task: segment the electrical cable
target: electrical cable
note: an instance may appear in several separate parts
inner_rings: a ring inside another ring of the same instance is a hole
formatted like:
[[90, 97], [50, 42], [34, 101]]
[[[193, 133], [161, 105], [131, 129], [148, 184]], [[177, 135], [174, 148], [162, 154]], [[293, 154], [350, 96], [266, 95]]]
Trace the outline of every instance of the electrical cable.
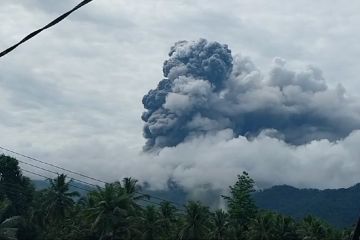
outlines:
[[[28, 159], [45, 165], [53, 167], [66, 172], [86, 178], [95, 181], [106, 184], [109, 184], [109, 182], [80, 173], [76, 171], [70, 170], [57, 165], [46, 162], [38, 159], [18, 152], [4, 147], [0, 145], [0, 149]], [[173, 204], [178, 206], [183, 207], [183, 204], [178, 203], [174, 201], [169, 200], [149, 194], [144, 193], [139, 191], [136, 191], [136, 193], [150, 196], [151, 198], [172, 203]], [[35, 167], [39, 169], [59, 175], [58, 173], [53, 171], [30, 164], [20, 160], [18, 160], [19, 162]], [[97, 185], [83, 181], [75, 178], [71, 178], [75, 181], [77, 181], [83, 183], [87, 185], [97, 186]]]
[[0, 58], [6, 55], [15, 49], [19, 46], [37, 35], [43, 31], [51, 27], [52, 27], [60, 22], [70, 15], [70, 14], [74, 12], [85, 5], [89, 3], [94, 0], [84, 0], [74, 7], [74, 8], [58, 17], [43, 27], [29, 34], [20, 41], [12, 46], [8, 48], [0, 53]]

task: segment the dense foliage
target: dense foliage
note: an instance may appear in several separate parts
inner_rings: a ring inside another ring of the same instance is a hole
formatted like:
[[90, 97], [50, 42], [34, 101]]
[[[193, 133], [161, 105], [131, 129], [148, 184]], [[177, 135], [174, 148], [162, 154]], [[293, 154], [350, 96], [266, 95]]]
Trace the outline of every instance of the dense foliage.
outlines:
[[293, 217], [296, 219], [301, 219], [310, 213], [325, 220], [331, 224], [340, 228], [352, 226], [359, 216], [360, 212], [360, 206], [359, 202], [360, 196], [360, 184], [344, 189], [328, 189], [324, 190], [308, 189], [299, 189], [288, 186], [277, 186], [261, 191], [257, 191], [253, 196], [258, 207], [265, 209], [270, 209]]
[[291, 218], [274, 213], [257, 209], [252, 196], [254, 189], [254, 181], [245, 172], [238, 176], [238, 180], [229, 190], [229, 194], [223, 197], [227, 205], [227, 211], [221, 210], [214, 210], [197, 202], [190, 201], [182, 208], [173, 205], [169, 202], [162, 202], [158, 204], [149, 204], [149, 196], [140, 193], [140, 188], [136, 180], [127, 177], [120, 182], [110, 183], [88, 192], [86, 196], [82, 197], [76, 192], [70, 190], [71, 182], [63, 174], [52, 180], [48, 188], [40, 191], [35, 191], [29, 179], [23, 176], [16, 159], [2, 155], [0, 159], [0, 240], [93, 240], [116, 240], [125, 239], [164, 240], [168, 239], [191, 240], [203, 239], [222, 240], [230, 239], [249, 240], [336, 240], [350, 239], [351, 231], [334, 229], [319, 219], [309, 216], [300, 221], [296, 221]]

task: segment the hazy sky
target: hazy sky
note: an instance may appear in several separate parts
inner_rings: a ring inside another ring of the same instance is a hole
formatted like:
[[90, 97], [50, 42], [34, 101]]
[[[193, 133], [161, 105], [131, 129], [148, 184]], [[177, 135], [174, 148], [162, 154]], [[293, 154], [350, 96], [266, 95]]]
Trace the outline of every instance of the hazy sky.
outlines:
[[[209, 185], [215, 188], [222, 188], [232, 183], [241, 171], [246, 170], [263, 185], [289, 184], [301, 187], [338, 187], [349, 186], [360, 181], [360, 176], [356, 170], [360, 169], [360, 133], [356, 129], [347, 137], [336, 142], [330, 142], [326, 139], [292, 147], [281, 140], [262, 135], [252, 141], [242, 137], [233, 138], [227, 129], [208, 136], [200, 137], [184, 143], [177, 147], [163, 149], [158, 156], [141, 153], [145, 141], [142, 135], [143, 123], [140, 116], [144, 110], [141, 101], [142, 97], [162, 79], [162, 66], [171, 46], [177, 41], [203, 38], [228, 45], [234, 55], [248, 56], [265, 76], [270, 71], [274, 57], [280, 57], [287, 60], [287, 67], [295, 71], [302, 71], [310, 64], [321, 70], [329, 88], [336, 89], [339, 83], [346, 89], [346, 95], [356, 100], [360, 86], [358, 74], [360, 50], [359, 14], [360, 2], [355, 0], [343, 1], [311, 0], [229, 0], [225, 1], [199, 0], [140, 0], [136, 1], [114, 0], [95, 0], [53, 28], [44, 32], [0, 60], [0, 145], [7, 147], [46, 161], [111, 181], [129, 175], [150, 181], [154, 187], [162, 188], [168, 178], [173, 178], [186, 188], [199, 187]], [[31, 31], [42, 26], [78, 3], [74, 0], [1, 0], [0, 5], [0, 48], [4, 49], [16, 42]]]

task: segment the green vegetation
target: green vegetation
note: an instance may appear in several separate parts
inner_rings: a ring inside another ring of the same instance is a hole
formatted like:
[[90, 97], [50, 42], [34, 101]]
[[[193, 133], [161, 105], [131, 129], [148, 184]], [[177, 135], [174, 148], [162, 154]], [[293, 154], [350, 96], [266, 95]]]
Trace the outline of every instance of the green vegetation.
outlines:
[[360, 213], [360, 206], [359, 202], [360, 196], [360, 183], [354, 186], [346, 189], [329, 189], [325, 190], [307, 189], [299, 189], [288, 186], [277, 186], [261, 191], [254, 193], [253, 197], [258, 207], [264, 209], [275, 211], [293, 217], [298, 220], [305, 218], [309, 214], [313, 215], [325, 220], [330, 224], [339, 228], [350, 227], [357, 221]]
[[169, 239], [190, 240], [204, 239], [219, 240], [233, 239], [244, 240], [332, 240], [350, 239], [351, 231], [335, 229], [322, 221], [311, 216], [305, 218], [299, 221], [276, 213], [262, 210], [257, 208], [252, 197], [254, 190], [254, 182], [246, 172], [242, 173], [235, 184], [229, 188], [229, 196], [223, 196], [227, 206], [227, 211], [221, 210], [213, 210], [199, 202], [190, 201], [181, 209], [168, 202], [162, 202], [157, 205], [153, 205], [148, 202], [149, 196], [140, 193], [140, 188], [135, 179], [127, 178], [120, 182], [111, 183], [88, 192], [86, 196], [80, 197], [78, 193], [70, 190], [71, 181], [67, 180], [66, 175], [61, 175], [50, 181], [49, 187], [36, 192], [29, 179], [23, 176], [16, 159], [2, 155], [0, 159], [0, 240], [10, 239], [29, 240], [126, 240], [128, 239], [163, 240]]

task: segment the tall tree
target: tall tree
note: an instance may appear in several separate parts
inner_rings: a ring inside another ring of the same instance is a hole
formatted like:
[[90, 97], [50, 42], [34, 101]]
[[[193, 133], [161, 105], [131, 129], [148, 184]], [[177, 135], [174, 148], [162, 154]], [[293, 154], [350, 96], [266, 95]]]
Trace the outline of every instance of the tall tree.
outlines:
[[176, 224], [178, 221], [177, 214], [177, 210], [175, 206], [174, 206], [169, 202], [161, 202], [160, 205], [160, 223], [162, 235], [164, 239], [173, 239], [175, 238], [176, 230]]
[[182, 228], [179, 235], [180, 239], [185, 240], [194, 240], [207, 239], [210, 229], [210, 212], [208, 207], [203, 206], [200, 202], [195, 202], [191, 201], [185, 206], [186, 210], [185, 219], [185, 223]]
[[14, 158], [4, 155], [0, 155], [0, 199], [4, 199], [6, 198], [11, 201], [11, 206], [5, 214], [12, 215], [24, 215], [27, 211], [31, 204], [34, 191], [34, 188], [29, 178], [23, 176], [19, 167], [18, 161]]
[[278, 239], [276, 238], [275, 229], [275, 218], [273, 214], [268, 212], [264, 213], [262, 213], [257, 215], [254, 219], [252, 219], [250, 226], [249, 224], [248, 239], [251, 240], [267, 240]]
[[141, 187], [138, 183], [138, 180], [130, 177], [125, 177], [122, 181], [122, 187], [124, 188], [125, 192], [132, 201], [131, 201], [135, 209], [140, 209], [140, 206], [136, 203], [139, 201], [145, 199], [150, 199], [150, 196], [146, 194], [141, 193]]
[[285, 216], [278, 214], [273, 214], [274, 216], [274, 228], [276, 239], [281, 240], [298, 240], [299, 238], [296, 232], [296, 224], [294, 220], [291, 217]]
[[222, 210], [216, 210], [214, 214], [212, 216], [212, 226], [210, 234], [210, 238], [214, 240], [223, 240], [226, 238], [229, 225], [229, 223], [228, 214], [226, 213]]
[[148, 205], [150, 206], [146, 206], [143, 212], [143, 215], [141, 223], [143, 229], [143, 233], [142, 235], [144, 240], [155, 240], [159, 239], [161, 231], [160, 218], [160, 216], [158, 210], [152, 205]]
[[249, 176], [247, 172], [243, 172], [243, 175], [238, 175], [238, 179], [234, 186], [230, 186], [230, 196], [221, 196], [226, 200], [228, 209], [231, 219], [242, 226], [246, 226], [249, 222], [255, 216], [257, 212], [257, 208], [253, 199], [252, 198], [251, 194], [255, 191], [254, 186], [254, 180]]
[[327, 224], [319, 219], [316, 218], [312, 216], [308, 216], [303, 219], [299, 225], [298, 230], [298, 235], [302, 238], [300, 239], [313, 240], [324, 240], [322, 239], [331, 240], [337, 240], [341, 238], [341, 237], [337, 231], [333, 229]]
[[121, 186], [120, 182], [114, 182], [116, 183], [106, 184], [104, 189], [99, 187], [97, 190], [89, 194], [88, 207], [85, 211], [86, 217], [92, 224], [93, 231], [99, 233], [100, 239], [115, 239], [120, 236], [125, 239], [130, 239], [135, 234], [141, 235], [135, 227], [134, 214], [135, 212], [133, 200], [127, 193], [125, 189]]
[[68, 212], [70, 211], [73, 206], [75, 202], [73, 197], [79, 197], [79, 193], [75, 191], [70, 191], [69, 185], [71, 181], [67, 182], [66, 179], [66, 175], [62, 174], [56, 178], [50, 180], [50, 186], [46, 194], [46, 199], [44, 205], [48, 213], [48, 220], [57, 222], [63, 220]]

